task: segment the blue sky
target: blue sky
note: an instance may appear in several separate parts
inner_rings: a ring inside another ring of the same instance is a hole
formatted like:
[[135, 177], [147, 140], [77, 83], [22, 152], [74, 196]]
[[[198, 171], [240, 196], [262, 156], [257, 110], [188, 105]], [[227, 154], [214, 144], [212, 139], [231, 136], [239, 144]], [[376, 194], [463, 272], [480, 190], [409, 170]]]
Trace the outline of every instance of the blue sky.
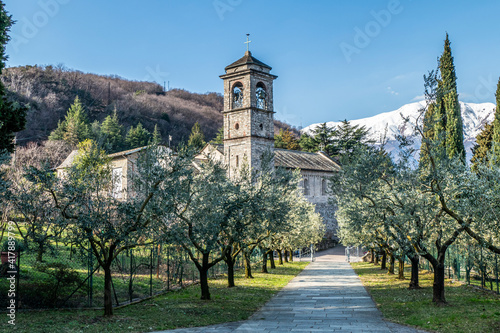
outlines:
[[274, 92], [276, 118], [297, 126], [320, 122], [362, 118], [393, 110], [418, 99], [423, 93], [423, 74], [436, 67], [438, 57], [442, 52], [445, 33], [449, 32], [456, 67], [460, 100], [468, 102], [493, 102], [500, 69], [500, 31], [497, 25], [500, 1], [361, 0], [309, 1], [275, 0], [139, 0], [4, 0], [7, 9], [17, 22], [11, 32], [12, 39], [7, 48], [8, 66], [61, 64], [85, 72], [118, 75], [131, 80], [169, 81], [171, 87], [202, 93], [223, 91], [221, 76], [225, 66], [243, 56], [245, 49], [245, 33], [251, 33], [250, 49], [255, 57], [273, 67], [273, 73], [280, 77], [275, 81]]

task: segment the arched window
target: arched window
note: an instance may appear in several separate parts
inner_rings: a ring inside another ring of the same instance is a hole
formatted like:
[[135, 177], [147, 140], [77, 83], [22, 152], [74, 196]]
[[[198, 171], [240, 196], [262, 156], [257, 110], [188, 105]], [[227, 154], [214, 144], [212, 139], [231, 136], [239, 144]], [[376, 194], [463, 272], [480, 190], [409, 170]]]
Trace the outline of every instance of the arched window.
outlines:
[[238, 82], [234, 84], [232, 91], [232, 104], [233, 102], [232, 108], [239, 108], [243, 107], [243, 85], [239, 82]]
[[323, 196], [326, 196], [327, 194], [327, 181], [324, 179], [322, 179], [322, 184], [321, 191]]
[[256, 107], [262, 109], [267, 109], [267, 95], [265, 87], [263, 83], [261, 82], [259, 82], [256, 87], [256, 99], [257, 103]]
[[307, 178], [304, 178], [303, 182], [304, 188], [303, 187], [304, 195], [309, 195], [310, 193], [310, 191], [309, 182]]

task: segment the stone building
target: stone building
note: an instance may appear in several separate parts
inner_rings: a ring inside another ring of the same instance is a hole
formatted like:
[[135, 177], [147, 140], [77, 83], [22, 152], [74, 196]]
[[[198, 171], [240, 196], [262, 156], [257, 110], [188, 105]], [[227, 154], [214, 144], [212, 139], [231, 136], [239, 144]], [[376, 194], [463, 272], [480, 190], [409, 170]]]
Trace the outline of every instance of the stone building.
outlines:
[[[110, 165], [112, 169], [113, 188], [111, 195], [116, 198], [125, 200], [132, 195], [133, 196], [132, 188], [129, 184], [136, 169], [137, 165], [137, 161], [139, 154], [147, 148], [147, 146], [136, 148], [107, 155], [110, 159]], [[56, 167], [57, 176], [61, 178], [65, 176], [66, 171], [65, 170], [73, 164], [78, 151], [74, 149], [68, 156], [58, 167]], [[170, 153], [171, 153], [171, 149], [161, 146], [159, 147]]]
[[266, 151], [273, 152], [275, 166], [284, 167], [290, 169], [300, 169], [302, 177], [302, 187], [304, 195], [310, 202], [315, 204], [317, 210], [322, 216], [327, 228], [326, 238], [335, 239], [337, 226], [334, 215], [334, 210], [328, 202], [328, 178], [340, 169], [339, 165], [323, 152], [312, 153], [274, 148], [274, 136], [273, 81], [278, 77], [270, 73], [272, 68], [252, 56], [251, 52], [247, 51], [244, 56], [225, 68], [225, 74], [220, 76], [224, 82], [224, 108], [223, 112], [224, 128], [224, 145], [207, 144], [197, 157], [198, 161], [209, 158], [224, 162], [228, 167], [229, 176], [242, 166], [243, 161], [253, 168], [259, 168], [262, 154]]

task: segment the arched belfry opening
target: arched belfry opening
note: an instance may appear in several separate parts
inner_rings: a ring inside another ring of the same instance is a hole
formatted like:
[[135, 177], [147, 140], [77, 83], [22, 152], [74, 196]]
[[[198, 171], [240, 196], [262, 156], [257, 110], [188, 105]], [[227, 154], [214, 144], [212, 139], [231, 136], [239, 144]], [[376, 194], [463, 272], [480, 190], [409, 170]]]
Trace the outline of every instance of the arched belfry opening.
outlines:
[[237, 82], [233, 85], [232, 94], [232, 109], [241, 108], [243, 107], [244, 92], [243, 85], [241, 82]]
[[267, 108], [267, 94], [265, 86], [262, 82], [258, 82], [256, 86], [256, 107], [260, 109], [266, 110]]

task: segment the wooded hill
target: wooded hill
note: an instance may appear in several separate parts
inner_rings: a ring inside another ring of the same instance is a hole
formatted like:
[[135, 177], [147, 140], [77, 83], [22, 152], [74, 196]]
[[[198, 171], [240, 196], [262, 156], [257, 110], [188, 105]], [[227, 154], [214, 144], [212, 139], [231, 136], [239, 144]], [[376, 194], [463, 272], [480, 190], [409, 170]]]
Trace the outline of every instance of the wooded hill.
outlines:
[[[173, 89], [165, 92], [162, 86], [156, 83], [128, 80], [115, 75], [107, 76], [85, 73], [60, 66], [24, 66], [4, 69], [1, 79], [7, 88], [9, 96], [12, 100], [28, 107], [26, 128], [17, 135], [18, 143], [23, 145], [28, 142], [46, 140], [51, 131], [55, 129], [59, 120], [63, 119], [70, 106], [78, 95], [86, 111], [90, 123], [96, 120], [100, 122], [116, 108], [119, 120], [125, 130], [140, 123], [149, 131], [153, 132], [156, 123], [164, 140], [171, 134], [173, 145], [186, 140], [195, 122], [199, 122], [208, 142], [215, 137], [218, 129], [222, 126], [223, 120], [221, 112], [223, 108], [223, 98], [221, 94], [212, 92], [204, 94], [193, 93], [180, 89]], [[275, 121], [275, 130], [291, 127], [279, 121]]]

